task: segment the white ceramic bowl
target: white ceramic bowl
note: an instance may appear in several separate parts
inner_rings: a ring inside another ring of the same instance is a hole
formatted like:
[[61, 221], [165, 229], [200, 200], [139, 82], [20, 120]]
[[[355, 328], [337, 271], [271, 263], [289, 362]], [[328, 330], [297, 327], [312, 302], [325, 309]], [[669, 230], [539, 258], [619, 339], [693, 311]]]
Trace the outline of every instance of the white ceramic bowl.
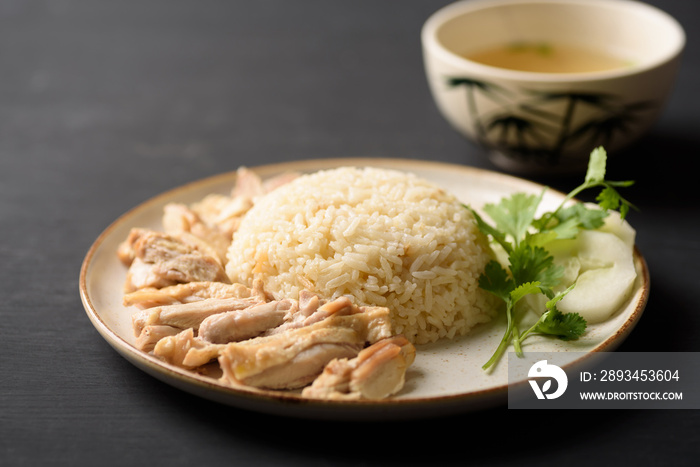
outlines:
[[[439, 111], [455, 129], [487, 149], [494, 163], [505, 170], [519, 173], [574, 172], [585, 168], [590, 151], [601, 144], [612, 155], [638, 138], [654, 123], [662, 110], [674, 83], [686, 36], [680, 24], [666, 13], [652, 6], [632, 0], [466, 0], [449, 5], [433, 14], [424, 25], [422, 32], [423, 53], [428, 82]], [[514, 70], [484, 65], [463, 57], [470, 53], [514, 42], [564, 44], [601, 50], [624, 59], [629, 64], [612, 70], [577, 73], [544, 73]]]

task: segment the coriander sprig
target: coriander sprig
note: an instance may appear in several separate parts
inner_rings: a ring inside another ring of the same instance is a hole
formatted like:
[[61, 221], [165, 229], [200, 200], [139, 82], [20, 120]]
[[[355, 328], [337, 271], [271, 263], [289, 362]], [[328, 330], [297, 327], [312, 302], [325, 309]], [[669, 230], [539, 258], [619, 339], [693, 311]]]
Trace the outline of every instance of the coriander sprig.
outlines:
[[605, 213], [610, 210], [618, 210], [621, 218], [624, 219], [631, 208], [637, 209], [631, 202], [621, 196], [617, 189], [632, 186], [635, 181], [611, 181], [605, 180], [607, 157], [607, 153], [603, 147], [598, 147], [593, 150], [590, 155], [587, 171], [583, 183], [568, 193], [557, 209], [548, 215], [543, 216], [543, 219], [550, 219], [559, 215], [566, 205], [583, 191], [598, 187], [602, 187], [601, 191], [596, 198], [599, 208]]
[[[482, 209], [492, 219], [493, 225], [488, 223], [472, 209], [479, 229], [493, 241], [501, 246], [507, 255], [508, 263], [507, 270], [496, 259], [488, 263], [479, 279], [479, 286], [504, 301], [507, 324], [503, 337], [492, 356], [483, 366], [486, 371], [497, 362], [511, 343], [517, 355], [522, 356], [522, 342], [532, 334], [548, 335], [565, 340], [576, 340], [585, 332], [587, 325], [585, 319], [576, 313], [563, 313], [557, 309], [556, 303], [574, 288], [575, 284], [558, 294], [554, 292], [563, 275], [563, 267], [554, 264], [554, 258], [545, 247], [550, 242], [557, 239], [575, 238], [581, 230], [601, 228], [609, 210], [618, 210], [623, 220], [633, 206], [616, 189], [630, 186], [635, 182], [627, 181], [618, 182], [605, 179], [607, 155], [603, 147], [598, 147], [591, 152], [587, 172], [583, 183], [567, 194], [557, 209], [535, 217], [546, 188], [538, 195], [516, 193], [503, 199], [497, 204], [487, 204]], [[544, 311], [536, 323], [521, 333], [514, 306], [527, 296], [543, 294], [548, 299]], [[580, 203], [569, 204], [581, 192], [594, 188], [602, 188], [596, 199], [597, 207], [592, 209]]]

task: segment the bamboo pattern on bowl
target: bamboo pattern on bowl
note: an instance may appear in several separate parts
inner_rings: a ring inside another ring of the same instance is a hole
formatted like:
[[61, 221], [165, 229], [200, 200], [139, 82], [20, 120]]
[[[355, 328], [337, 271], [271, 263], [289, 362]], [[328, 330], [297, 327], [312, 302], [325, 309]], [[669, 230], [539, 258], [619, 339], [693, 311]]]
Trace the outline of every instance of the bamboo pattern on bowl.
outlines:
[[[522, 88], [518, 93], [488, 81], [467, 77], [447, 76], [446, 87], [453, 89], [464, 87], [466, 94], [466, 108], [471, 120], [476, 141], [482, 145], [498, 151], [513, 159], [530, 160], [555, 165], [568, 148], [576, 144], [591, 148], [599, 146], [610, 147], [615, 138], [633, 130], [643, 113], [653, 110], [660, 104], [650, 100], [627, 103], [613, 94], [581, 91], [550, 92]], [[483, 110], [478, 104], [484, 99], [489, 101], [489, 110]], [[515, 99], [525, 94], [526, 99]]]

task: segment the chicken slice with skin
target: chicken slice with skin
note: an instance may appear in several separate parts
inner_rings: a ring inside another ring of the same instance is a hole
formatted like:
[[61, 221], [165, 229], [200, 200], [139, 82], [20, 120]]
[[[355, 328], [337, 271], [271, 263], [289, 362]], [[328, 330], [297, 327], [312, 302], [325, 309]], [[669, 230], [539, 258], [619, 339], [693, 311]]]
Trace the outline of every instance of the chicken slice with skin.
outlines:
[[143, 327], [136, 340], [135, 345], [137, 348], [146, 352], [151, 352], [159, 341], [163, 338], [177, 334], [182, 331], [181, 329], [166, 325], [149, 325], [144, 327]]
[[404, 336], [395, 336], [377, 342], [359, 352], [356, 358], [348, 359], [336, 359], [327, 364], [322, 374], [302, 391], [302, 396], [325, 399], [383, 399], [399, 392], [404, 386], [406, 369], [413, 363], [415, 356], [415, 348]]
[[182, 329], [192, 328], [196, 331], [201, 323], [208, 317], [215, 314], [236, 310], [241, 310], [262, 303], [258, 298], [253, 297], [249, 298], [207, 299], [188, 303], [160, 306], [138, 311], [132, 315], [132, 322], [135, 335], [138, 336], [147, 325], [166, 325]]
[[255, 337], [270, 329], [280, 326], [286, 318], [295, 312], [298, 306], [296, 301], [286, 299], [258, 304], [244, 309], [231, 311], [212, 315], [203, 320], [199, 327], [198, 336], [211, 343], [222, 344], [244, 340]]
[[212, 344], [195, 337], [193, 329], [189, 328], [171, 336], [167, 336], [158, 341], [153, 350], [153, 354], [157, 357], [166, 362], [186, 369], [193, 369], [203, 365], [217, 358], [222, 347], [221, 345]]
[[312, 329], [307, 327], [275, 335], [278, 339], [256, 345], [247, 341], [229, 344], [220, 352], [219, 361], [223, 374], [223, 381], [235, 385], [239, 384], [270, 389], [293, 389], [302, 387], [313, 381], [323, 369], [328, 362], [336, 358], [344, 358], [355, 356], [363, 347], [364, 341], [358, 333], [350, 328], [338, 328]]
[[310, 325], [320, 321], [330, 316], [356, 313], [362, 311], [354, 305], [347, 297], [340, 297], [331, 301], [323, 301], [315, 294], [306, 290], [302, 290], [299, 295], [298, 308], [294, 314], [279, 327], [269, 330], [266, 334], [275, 334]]
[[167, 286], [159, 289], [151, 287], [142, 289], [126, 294], [123, 298], [123, 306], [134, 306], [143, 309], [159, 306], [193, 302], [208, 299], [239, 298], [258, 298], [261, 302], [267, 299], [263, 291], [256, 287], [250, 288], [238, 283], [230, 284], [208, 281], [199, 281]]
[[388, 308], [375, 307], [362, 308], [354, 307], [355, 313], [329, 317], [310, 325], [227, 345], [221, 352], [219, 361], [223, 374], [222, 381], [235, 385], [241, 384], [271, 389], [291, 389], [303, 387], [311, 382], [320, 374], [327, 363], [334, 359], [354, 357], [366, 344], [391, 336], [391, 325]]

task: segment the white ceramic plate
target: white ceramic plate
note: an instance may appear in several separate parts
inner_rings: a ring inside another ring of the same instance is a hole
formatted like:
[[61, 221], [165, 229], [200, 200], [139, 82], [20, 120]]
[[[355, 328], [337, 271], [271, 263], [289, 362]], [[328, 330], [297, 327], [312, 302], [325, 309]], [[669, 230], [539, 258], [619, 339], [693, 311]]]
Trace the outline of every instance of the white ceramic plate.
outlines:
[[[194, 202], [211, 193], [229, 193], [235, 182], [235, 171], [208, 178], [179, 187], [155, 197], [134, 208], [119, 218], [98, 237], [85, 257], [80, 274], [80, 291], [82, 300], [90, 320], [110, 345], [139, 368], [167, 383], [196, 395], [241, 408], [275, 414], [313, 418], [352, 419], [392, 419], [432, 416], [479, 409], [505, 403], [508, 385], [507, 358], [503, 358], [493, 371], [486, 373], [481, 368], [498, 345], [506, 322], [498, 321], [479, 327], [463, 338], [417, 347], [416, 363], [409, 369], [405, 387], [395, 398], [381, 401], [329, 401], [307, 400], [296, 394], [253, 389], [241, 390], [218, 384], [216, 380], [195, 374], [163, 362], [135, 348], [131, 320], [132, 310], [121, 305], [126, 269], [116, 257], [117, 247], [126, 237], [132, 227], [162, 228], [160, 223], [164, 205], [170, 202]], [[409, 171], [438, 184], [454, 194], [462, 201], [474, 207], [496, 201], [513, 192], [540, 193], [543, 186], [503, 174], [463, 166], [434, 162], [394, 159], [320, 159], [271, 165], [253, 168], [263, 179], [287, 171], [309, 172], [340, 166], [373, 166]], [[638, 278], [631, 299], [606, 323], [591, 326], [580, 340], [569, 342], [535, 336], [529, 337], [525, 352], [570, 352], [574, 355], [613, 350], [630, 332], [640, 317], [646, 304], [649, 291], [649, 275], [643, 256], [636, 250], [635, 256]], [[565, 195], [549, 189], [542, 202], [542, 209], [554, 209]]]

